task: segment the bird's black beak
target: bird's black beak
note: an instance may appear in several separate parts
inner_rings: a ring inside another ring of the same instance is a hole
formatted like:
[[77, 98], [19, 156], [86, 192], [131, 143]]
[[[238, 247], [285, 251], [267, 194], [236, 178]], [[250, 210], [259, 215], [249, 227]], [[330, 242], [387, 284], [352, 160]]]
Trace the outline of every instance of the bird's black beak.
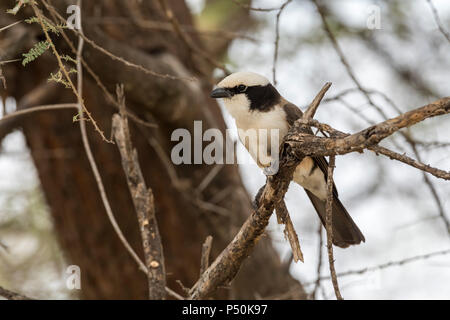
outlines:
[[227, 89], [225, 88], [216, 88], [210, 93], [210, 97], [215, 98], [227, 98], [232, 97], [233, 94]]

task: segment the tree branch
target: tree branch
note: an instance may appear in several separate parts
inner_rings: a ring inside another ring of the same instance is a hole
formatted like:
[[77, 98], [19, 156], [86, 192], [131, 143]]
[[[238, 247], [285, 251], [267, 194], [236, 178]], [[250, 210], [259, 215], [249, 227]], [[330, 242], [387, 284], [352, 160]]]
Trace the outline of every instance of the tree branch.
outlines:
[[[313, 101], [301, 119], [297, 120], [288, 133], [285, 138], [281, 153], [280, 168], [276, 175], [267, 177], [266, 185], [259, 191], [255, 201], [255, 209], [232, 241], [222, 252], [214, 262], [201, 276], [197, 282], [190, 290], [190, 299], [201, 299], [209, 295], [219, 286], [231, 281], [235, 276], [244, 260], [251, 252], [254, 246], [264, 231], [272, 213], [282, 200], [288, 188], [295, 166], [306, 156], [316, 157], [323, 156], [332, 156], [354, 152], [361, 152], [366, 149], [382, 150], [377, 145], [380, 141], [401, 129], [415, 124], [428, 118], [450, 113], [450, 98], [444, 98], [422, 107], [405, 113], [397, 117], [390, 119], [351, 135], [345, 135], [340, 133], [332, 138], [317, 137], [307, 133], [307, 127], [306, 123], [315, 121], [309, 120], [305, 117], [314, 112], [323, 96], [326, 85]], [[329, 130], [336, 131], [328, 126], [323, 126]], [[340, 295], [337, 293], [338, 300]]]
[[274, 209], [277, 204], [283, 197], [287, 190], [297, 163], [297, 161], [288, 160], [284, 157], [281, 168], [276, 175], [268, 177], [266, 184], [260, 197], [257, 202], [259, 207], [255, 210], [245, 222], [238, 233], [231, 242], [222, 252], [209, 268], [205, 271], [194, 286], [190, 289], [190, 299], [200, 299], [204, 298], [216, 290], [218, 286], [228, 283], [234, 278], [243, 262], [248, 256], [264, 232]]
[[[386, 156], [391, 159], [399, 161], [418, 169], [425, 172], [433, 175], [438, 178], [446, 180], [450, 180], [450, 172], [445, 171], [431, 166], [423, 163], [415, 159], [410, 158], [404, 154], [400, 154], [389, 149], [378, 145], [368, 147], [368, 149], [374, 152], [378, 155], [381, 154]], [[337, 130], [326, 124], [318, 122], [319, 121], [312, 119], [314, 120], [303, 120], [299, 121], [299, 124], [302, 124], [317, 128], [323, 131], [330, 133], [334, 137], [347, 137], [351, 134], [344, 133], [338, 130]]]
[[55, 110], [64, 109], [77, 109], [78, 105], [74, 103], [67, 103], [65, 104], [59, 104], [45, 105], [33, 107], [21, 110], [16, 111], [12, 113], [7, 114], [0, 118], [0, 123], [14, 117], [21, 116], [23, 115], [41, 111]]
[[322, 88], [311, 103], [307, 110], [306, 110], [302, 119], [307, 120], [312, 119], [314, 116], [324, 96], [332, 84], [331, 82], [327, 82]]
[[[265, 186], [260, 189], [255, 198], [253, 212], [245, 222], [238, 233], [231, 242], [222, 252], [208, 269], [201, 275], [199, 279], [190, 291], [190, 299], [201, 299], [207, 296], [217, 289], [219, 286], [231, 281], [237, 273], [241, 265], [251, 252], [263, 233], [275, 208], [280, 208], [280, 204], [283, 200], [284, 196], [288, 189], [294, 171], [297, 165], [304, 157], [304, 155], [298, 154], [294, 155], [288, 144], [283, 144], [280, 160], [280, 168], [276, 174], [272, 176], [268, 176]], [[329, 87], [328, 83], [317, 95], [311, 104], [308, 109], [315, 110]], [[292, 126], [289, 132], [292, 134], [298, 130], [298, 126]], [[301, 251], [294, 250], [293, 255], [298, 254], [298, 258], [302, 257]], [[303, 116], [304, 120], [307, 114], [312, 114], [314, 111], [308, 111]]]
[[427, 0], [428, 3], [431, 9], [436, 23], [438, 27], [438, 28], [442, 34], [447, 40], [450, 44], [450, 34], [443, 26], [441, 21], [437, 10], [433, 4], [431, 0]]
[[284, 200], [281, 200], [275, 208], [277, 219], [278, 224], [285, 224], [284, 235], [288, 240], [292, 250], [293, 258], [295, 262], [299, 261], [304, 262], [304, 258], [298, 238], [298, 236], [295, 230], [288, 211]]
[[333, 193], [333, 185], [334, 187], [333, 179], [333, 175], [335, 164], [335, 155], [330, 156], [329, 161], [327, 179], [327, 190], [326, 213], [326, 223], [327, 243], [327, 247], [329, 263], [330, 272], [333, 286], [336, 297], [339, 300], [343, 300], [339, 287], [334, 264], [333, 247], [332, 213]]
[[[432, 257], [450, 254], [450, 248], [445, 250], [438, 251], [416, 256], [415, 256], [400, 260], [392, 261], [375, 266], [358, 269], [337, 273], [337, 276], [342, 277], [353, 275], [357, 275], [362, 274], [373, 271], [386, 269], [395, 266], [400, 266], [414, 262], [428, 259]], [[330, 276], [319, 276], [316, 280], [312, 282], [304, 283], [304, 285], [309, 285], [314, 284], [321, 281], [330, 279]]]
[[123, 87], [118, 87], [118, 95], [120, 103], [122, 107], [120, 115], [116, 114], [113, 116], [112, 125], [113, 134], [122, 159], [122, 166], [126, 175], [129, 188], [138, 218], [143, 245], [148, 278], [149, 296], [150, 300], [159, 300], [165, 298], [165, 286], [166, 280], [163, 251], [161, 240], [155, 215], [155, 210], [152, 190], [147, 188], [138, 160], [137, 152], [132, 145], [126, 116], [125, 105], [123, 94]]
[[[292, 134], [293, 130], [289, 132], [285, 140], [298, 155], [304, 155], [316, 157], [321, 156], [327, 156], [341, 154], [346, 154], [352, 152], [362, 152], [364, 149], [372, 147], [381, 141], [399, 130], [410, 126], [429, 118], [450, 113], [450, 97], [443, 98], [425, 106], [418, 108], [377, 124], [354, 134], [345, 137], [337, 138], [329, 138], [319, 137], [297, 132]], [[302, 120], [298, 120], [294, 126], [298, 128], [302, 126]]]
[[209, 267], [210, 251], [211, 253], [212, 243], [213, 237], [209, 235], [205, 240], [205, 241], [202, 246], [201, 264], [200, 271], [200, 276], [203, 272], [207, 271], [205, 270]]
[[0, 288], [0, 295], [8, 300], [34, 300], [30, 298], [25, 296], [18, 293], [13, 292], [8, 290], [1, 287]]

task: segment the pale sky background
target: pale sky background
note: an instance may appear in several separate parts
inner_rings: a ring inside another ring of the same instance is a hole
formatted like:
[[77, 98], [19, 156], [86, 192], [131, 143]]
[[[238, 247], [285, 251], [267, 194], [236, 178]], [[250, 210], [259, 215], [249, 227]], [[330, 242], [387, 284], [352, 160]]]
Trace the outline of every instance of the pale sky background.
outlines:
[[[437, 216], [438, 211], [429, 191], [425, 186], [421, 171], [367, 152], [363, 154], [351, 154], [338, 157], [335, 178], [341, 199], [365, 235], [367, 243], [346, 249], [335, 248], [336, 268], [338, 272], [367, 267], [450, 248], [450, 240], [444, 225]], [[325, 82], [330, 81], [334, 84], [325, 97], [331, 97], [345, 89], [355, 87], [328, 41], [321, 46], [303, 41], [313, 29], [321, 28], [321, 22], [315, 9], [308, 0], [290, 3], [282, 15], [280, 27], [280, 53], [277, 70], [278, 89], [285, 98], [302, 107], [308, 104]], [[353, 27], [365, 27], [368, 16], [368, 6], [379, 3], [381, 10], [381, 30], [374, 30], [377, 37], [395, 57], [397, 61], [418, 71], [441, 96], [448, 96], [450, 85], [449, 69], [450, 65], [449, 44], [438, 31], [430, 9], [425, 0], [410, 0], [413, 4], [407, 13], [408, 21], [415, 31], [412, 38], [399, 40], [390, 34], [391, 29], [383, 1], [339, 0], [333, 2], [333, 11]], [[338, 279], [344, 299], [450, 299], [450, 254], [387, 269]], [[358, 41], [339, 37], [339, 42], [357, 77], [366, 88], [378, 90], [386, 94], [404, 111], [421, 106], [429, 102], [402, 85], [386, 64]], [[26, 202], [21, 198], [11, 201], [9, 195], [15, 191], [32, 190], [40, 185], [21, 132], [14, 132], [4, 140], [0, 154], [0, 225], [11, 213], [20, 212]], [[291, 273], [303, 282], [315, 281], [318, 256], [318, 238], [316, 230], [320, 222], [304, 191], [293, 183], [285, 197], [300, 240], [306, 262], [291, 265]], [[260, 40], [256, 43], [236, 39], [229, 51], [231, 71], [249, 70], [271, 78], [275, 31], [275, 13], [251, 12], [263, 25], [258, 32], [251, 35]], [[369, 126], [362, 119], [338, 103], [321, 104], [316, 118], [342, 131], [353, 132]], [[27, 283], [23, 289], [45, 297], [63, 298], [68, 296], [60, 289], [64, 287], [62, 267], [57, 264], [45, 267], [50, 271], [44, 283]], [[429, 120], [411, 129], [413, 136], [422, 140], [450, 142], [450, 118], [446, 116], [436, 120]], [[23, 255], [35, 244], [33, 235], [13, 236], [0, 230], [0, 241], [9, 245], [10, 254]], [[256, 165], [240, 165], [245, 186], [253, 197], [266, 178]], [[424, 162], [448, 171], [450, 167], [450, 150], [442, 148], [421, 150]], [[283, 259], [288, 257], [290, 247], [283, 237], [282, 229], [273, 218], [268, 230]], [[345, 99], [367, 117], [376, 122], [383, 120], [366, 103], [364, 98], [355, 92]], [[429, 176], [438, 190], [446, 213], [450, 217], [450, 183]], [[450, 29], [450, 0], [433, 0], [445, 26]], [[258, 0], [253, 3], [254, 7], [278, 7], [283, 1]], [[319, 298], [334, 299], [331, 282], [324, 279], [325, 297], [319, 293]], [[397, 115], [379, 96], [373, 98], [391, 116]], [[187, 0], [194, 12], [200, 12], [203, 0]], [[322, 275], [329, 275], [328, 262], [324, 246], [323, 253]], [[225, 119], [230, 128], [235, 129], [234, 121], [224, 112]], [[239, 145], [238, 158], [248, 157], [247, 152]], [[45, 230], [51, 223], [45, 220], [37, 222]], [[377, 181], [380, 185], [373, 193], [369, 190]], [[36, 266], [35, 277], [44, 271]], [[9, 101], [8, 109], [13, 108], [13, 101]], [[398, 134], [396, 140], [405, 145]], [[0, 269], [0, 283], [4, 280]], [[393, 146], [388, 142], [382, 142], [387, 146]], [[24, 248], [23, 242], [31, 244]], [[5, 256], [0, 247], [0, 255]]]

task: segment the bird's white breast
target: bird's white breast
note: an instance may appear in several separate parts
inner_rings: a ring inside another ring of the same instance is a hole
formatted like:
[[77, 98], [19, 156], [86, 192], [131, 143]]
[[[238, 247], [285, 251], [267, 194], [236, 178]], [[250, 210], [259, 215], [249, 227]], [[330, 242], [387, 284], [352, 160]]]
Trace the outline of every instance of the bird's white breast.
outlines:
[[278, 148], [281, 144], [283, 138], [287, 133], [289, 128], [283, 108], [278, 105], [274, 106], [272, 110], [264, 112], [257, 110], [250, 110], [247, 106], [250, 104], [245, 95], [238, 95], [225, 102], [226, 108], [236, 121], [236, 125], [238, 129], [238, 135], [240, 140], [260, 167], [265, 167], [270, 165], [271, 161], [271, 140], [278, 143], [272, 147], [278, 155]]
[[[225, 99], [225, 106], [236, 122], [239, 138], [249, 152], [252, 157], [260, 167], [265, 167], [270, 165], [272, 158], [270, 157], [271, 139], [272, 130], [276, 130], [278, 137], [278, 146], [280, 146], [285, 135], [287, 134], [289, 127], [284, 110], [281, 105], [275, 105], [271, 111], [263, 112], [249, 109], [250, 103], [245, 95], [237, 95], [230, 99]], [[293, 180], [322, 200], [326, 200], [326, 181], [323, 172], [317, 166], [313, 171], [313, 158], [306, 157], [297, 167], [294, 173]], [[252, 140], [248, 137], [252, 130], [260, 134], [262, 129], [268, 133], [265, 139], [261, 139], [259, 135], [257, 140]]]

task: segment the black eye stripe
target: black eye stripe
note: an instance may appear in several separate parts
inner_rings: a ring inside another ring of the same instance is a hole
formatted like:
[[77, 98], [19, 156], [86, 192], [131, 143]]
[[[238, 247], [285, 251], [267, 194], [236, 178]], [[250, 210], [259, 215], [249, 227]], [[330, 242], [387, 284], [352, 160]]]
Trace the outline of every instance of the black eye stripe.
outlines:
[[246, 86], [242, 84], [229, 89], [233, 94], [237, 94], [246, 92], [249, 87]]
[[241, 94], [245, 94], [250, 102], [250, 110], [258, 110], [264, 112], [270, 111], [272, 107], [280, 101], [280, 95], [276, 89], [270, 83], [264, 86], [260, 85], [248, 86], [242, 85], [245, 87], [245, 91], [240, 91], [239, 88], [240, 85], [226, 89], [234, 95]]

